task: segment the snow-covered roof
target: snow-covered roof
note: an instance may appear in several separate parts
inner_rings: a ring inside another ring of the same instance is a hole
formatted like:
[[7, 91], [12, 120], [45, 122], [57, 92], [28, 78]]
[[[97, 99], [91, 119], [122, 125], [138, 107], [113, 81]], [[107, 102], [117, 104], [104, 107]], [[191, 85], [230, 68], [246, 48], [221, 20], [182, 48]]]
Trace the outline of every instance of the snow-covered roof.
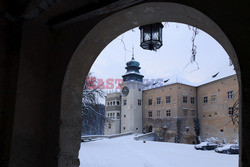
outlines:
[[174, 75], [170, 75], [170, 76], [155, 80], [156, 81], [145, 81], [144, 79], [144, 83], [147, 85], [144, 90], [153, 89], [151, 88], [156, 88], [164, 86], [178, 83], [187, 85], [196, 87], [198, 85], [194, 83], [193, 83], [182, 77], [176, 74]]
[[216, 70], [208, 77], [203, 81], [198, 84], [197, 85], [197, 86], [201, 86], [201, 85], [209, 83], [223, 78], [231, 76], [236, 74], [235, 69], [234, 71], [234, 67], [233, 65], [229, 66], [228, 64], [226, 65], [225, 65], [221, 67]]
[[183, 77], [180, 76], [176, 74], [160, 79], [154, 81], [150, 81], [144, 80], [144, 82], [147, 86], [143, 89], [146, 90], [156, 88], [172, 84], [174, 84], [178, 83], [187, 85], [195, 87], [203, 85], [220, 79], [231, 76], [236, 74], [235, 70], [234, 72], [234, 67], [233, 65], [229, 66], [228, 64], [226, 65], [224, 65], [216, 70], [212, 73], [203, 81], [199, 83], [193, 83]]

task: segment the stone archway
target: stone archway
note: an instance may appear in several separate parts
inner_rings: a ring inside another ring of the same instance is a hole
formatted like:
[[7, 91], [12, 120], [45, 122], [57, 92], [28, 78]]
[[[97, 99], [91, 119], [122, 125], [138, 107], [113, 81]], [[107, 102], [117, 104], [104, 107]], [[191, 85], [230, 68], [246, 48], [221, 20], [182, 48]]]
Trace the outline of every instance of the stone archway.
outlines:
[[138, 5], [124, 10], [108, 17], [95, 26], [81, 42], [72, 57], [68, 66], [65, 76], [62, 89], [61, 108], [61, 113], [60, 118], [61, 120], [59, 142], [60, 152], [58, 166], [79, 166], [78, 153], [80, 148], [81, 116], [81, 102], [83, 79], [87, 74], [91, 66], [101, 51], [115, 38], [119, 35], [135, 27], [156, 22], [179, 22], [194, 26], [206, 32], [221, 44], [230, 57], [235, 67], [241, 92], [241, 80], [239, 64], [235, 51], [229, 40], [220, 28], [212, 20], [202, 13], [195, 9], [181, 4], [162, 2], [155, 2], [151, 3], [147, 3]]

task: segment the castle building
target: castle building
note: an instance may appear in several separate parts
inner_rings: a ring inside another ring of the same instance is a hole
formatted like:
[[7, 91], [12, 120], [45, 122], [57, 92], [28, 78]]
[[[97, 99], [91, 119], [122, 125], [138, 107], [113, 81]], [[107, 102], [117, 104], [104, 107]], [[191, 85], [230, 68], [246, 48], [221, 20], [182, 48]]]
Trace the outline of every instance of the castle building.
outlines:
[[106, 117], [105, 134], [107, 135], [128, 132], [139, 133], [156, 132], [158, 140], [170, 142], [191, 143], [196, 143], [199, 139], [204, 140], [208, 138], [212, 138], [222, 142], [232, 143], [238, 139], [238, 127], [232, 122], [231, 117], [238, 100], [238, 82], [234, 71], [233, 66], [225, 66], [217, 73], [204, 82], [198, 85], [193, 84], [177, 75], [170, 76], [165, 80], [163, 85], [159, 86], [155, 86], [143, 83], [143, 77], [140, 73], [139, 63], [132, 56], [132, 60], [126, 63], [126, 68], [127, 72], [123, 76], [122, 93], [112, 93], [107, 95], [105, 100], [106, 110]]

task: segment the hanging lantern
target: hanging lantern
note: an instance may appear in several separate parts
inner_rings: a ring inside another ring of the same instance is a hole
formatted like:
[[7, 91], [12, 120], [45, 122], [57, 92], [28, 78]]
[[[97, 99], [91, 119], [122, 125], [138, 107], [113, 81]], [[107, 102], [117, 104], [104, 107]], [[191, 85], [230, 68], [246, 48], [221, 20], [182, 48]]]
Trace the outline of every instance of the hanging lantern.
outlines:
[[140, 46], [144, 49], [157, 51], [155, 50], [159, 49], [162, 45], [162, 32], [163, 24], [161, 23], [154, 23], [156, 24], [152, 24], [141, 26], [139, 27], [141, 35], [140, 44], [141, 42]]

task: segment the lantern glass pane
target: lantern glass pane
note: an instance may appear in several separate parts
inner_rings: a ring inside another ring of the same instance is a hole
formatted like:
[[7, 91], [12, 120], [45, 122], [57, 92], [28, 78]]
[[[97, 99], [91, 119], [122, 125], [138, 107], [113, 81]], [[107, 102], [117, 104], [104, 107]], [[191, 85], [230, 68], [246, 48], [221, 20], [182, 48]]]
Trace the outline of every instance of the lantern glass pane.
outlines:
[[144, 40], [143, 31], [143, 28], [141, 28], [140, 31], [141, 35], [140, 33], [141, 44]]
[[156, 32], [152, 32], [152, 40], [158, 40], [159, 35], [157, 31]]
[[162, 28], [159, 28], [159, 41], [162, 42]]
[[151, 28], [150, 27], [152, 26], [146, 26], [145, 25], [143, 34], [144, 36], [144, 41], [147, 41], [151, 39]]
[[149, 41], [150, 39], [151, 38], [149, 33], [144, 33], [144, 41]]

